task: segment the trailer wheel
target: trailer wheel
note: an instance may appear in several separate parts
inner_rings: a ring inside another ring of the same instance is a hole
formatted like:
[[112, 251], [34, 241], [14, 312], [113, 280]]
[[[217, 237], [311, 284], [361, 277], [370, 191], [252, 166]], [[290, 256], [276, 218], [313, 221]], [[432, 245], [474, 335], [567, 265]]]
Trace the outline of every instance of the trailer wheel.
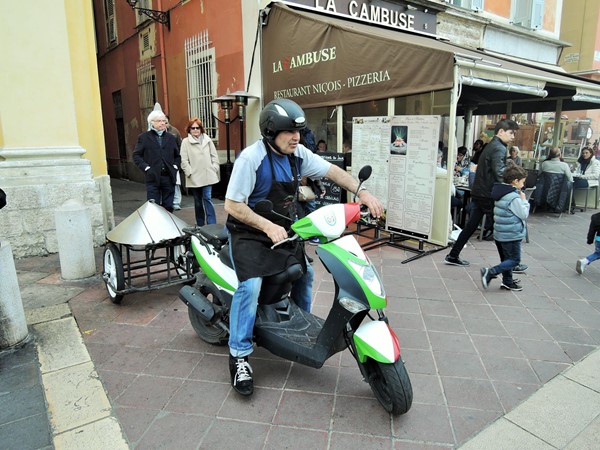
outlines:
[[119, 250], [113, 243], [109, 243], [106, 247], [103, 259], [104, 263], [103, 270], [103, 276], [109, 296], [112, 302], [116, 304], [120, 304], [125, 294], [116, 293], [124, 289], [124, 272], [122, 260]]

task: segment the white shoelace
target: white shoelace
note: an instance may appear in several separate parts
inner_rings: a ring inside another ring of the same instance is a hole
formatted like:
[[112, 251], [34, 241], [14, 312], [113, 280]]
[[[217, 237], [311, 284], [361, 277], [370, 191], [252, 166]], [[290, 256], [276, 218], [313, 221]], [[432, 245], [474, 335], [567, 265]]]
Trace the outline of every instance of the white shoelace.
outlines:
[[235, 381], [236, 383], [251, 380], [252, 368], [248, 362], [242, 359], [236, 359], [236, 374]]

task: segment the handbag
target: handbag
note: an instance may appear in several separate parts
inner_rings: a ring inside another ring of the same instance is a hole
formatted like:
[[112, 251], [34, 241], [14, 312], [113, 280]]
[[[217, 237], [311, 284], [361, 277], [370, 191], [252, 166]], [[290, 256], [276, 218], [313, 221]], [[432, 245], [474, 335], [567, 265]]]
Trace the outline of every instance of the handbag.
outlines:
[[299, 186], [298, 195], [298, 200], [301, 202], [305, 202], [314, 200], [316, 198], [313, 189], [309, 186]]

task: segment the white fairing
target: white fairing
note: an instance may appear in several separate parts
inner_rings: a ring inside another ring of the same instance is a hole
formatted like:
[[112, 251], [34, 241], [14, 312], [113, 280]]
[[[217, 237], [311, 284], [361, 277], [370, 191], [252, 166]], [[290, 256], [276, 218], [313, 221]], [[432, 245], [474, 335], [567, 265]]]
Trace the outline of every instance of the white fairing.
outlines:
[[[218, 256], [218, 254], [214, 252], [209, 252], [205, 246], [200, 243], [199, 239], [195, 235], [192, 238], [192, 244], [200, 254], [201, 258], [204, 262], [202, 264], [206, 263], [220, 278], [233, 288], [233, 290], [226, 289], [221, 286], [217, 285], [217, 287], [231, 294], [238, 288], [238, 280], [234, 270], [222, 263]], [[209, 278], [214, 279], [214, 276]]]
[[322, 235], [329, 239], [333, 239], [342, 235], [346, 228], [346, 221], [345, 208], [343, 204], [333, 204], [324, 206], [311, 213], [309, 216], [314, 226], [319, 229]]
[[394, 362], [396, 359], [395, 349], [397, 348], [395, 341], [386, 323], [382, 321], [370, 321], [362, 324], [355, 332], [355, 338], [358, 338], [374, 349], [386, 359], [390, 362]]
[[354, 236], [351, 235], [347, 235], [333, 242], [333, 244], [351, 253], [358, 258], [364, 261], [368, 261], [367, 257], [360, 245]]

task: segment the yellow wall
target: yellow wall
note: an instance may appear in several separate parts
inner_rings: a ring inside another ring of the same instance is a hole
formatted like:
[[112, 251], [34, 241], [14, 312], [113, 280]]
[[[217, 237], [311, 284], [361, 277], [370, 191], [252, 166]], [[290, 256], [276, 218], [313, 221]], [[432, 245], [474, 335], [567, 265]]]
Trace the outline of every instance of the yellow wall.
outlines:
[[0, 41], [4, 42], [2, 54], [2, 75], [0, 79], [0, 145], [5, 148], [34, 148], [82, 146], [86, 151], [85, 157], [91, 161], [93, 176], [107, 174], [95, 50], [91, 1], [71, 0], [46, 0], [42, 2], [11, 2], [0, 15]]
[[600, 64], [594, 61], [594, 52], [596, 49], [596, 42], [598, 39], [598, 25], [599, 5], [597, 1], [583, 0], [570, 0], [564, 3], [561, 27], [561, 32], [560, 39], [572, 43], [572, 46], [564, 49], [559, 63], [563, 68], [569, 72], [589, 70], [596, 68], [600, 68]]

